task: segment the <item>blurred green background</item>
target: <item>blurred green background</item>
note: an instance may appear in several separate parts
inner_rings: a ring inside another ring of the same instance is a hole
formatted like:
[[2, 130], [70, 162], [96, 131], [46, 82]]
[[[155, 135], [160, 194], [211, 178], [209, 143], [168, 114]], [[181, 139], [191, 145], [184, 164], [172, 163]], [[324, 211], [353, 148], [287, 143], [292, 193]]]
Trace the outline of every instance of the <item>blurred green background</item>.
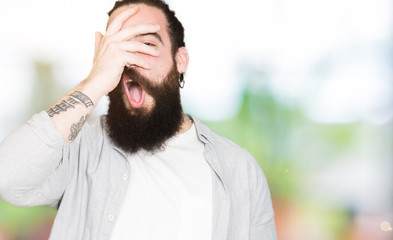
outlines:
[[[370, 1], [306, 1], [245, 1], [240, 5], [234, 1], [206, 1], [190, 2], [171, 0], [171, 4], [185, 25], [187, 46], [191, 60], [182, 97], [185, 111], [199, 118], [216, 132], [232, 140], [251, 152], [262, 168], [268, 180], [273, 199], [279, 240], [388, 240], [393, 239], [393, 188], [392, 184], [393, 168], [393, 72], [392, 43], [393, 3], [385, 0]], [[35, 113], [47, 108], [86, 76], [91, 66], [94, 30], [100, 29], [103, 33], [107, 18], [104, 13], [112, 7], [113, 1], [95, 2], [91, 0], [80, 3], [76, 1], [23, 1], [16, 3], [9, 1], [0, 2], [0, 20], [4, 25], [0, 48], [0, 141]], [[47, 239], [57, 210], [45, 207], [20, 208], [9, 205], [0, 199], [0, 240], [24, 240]], [[107, 100], [103, 99], [93, 114], [92, 119], [105, 113]]]

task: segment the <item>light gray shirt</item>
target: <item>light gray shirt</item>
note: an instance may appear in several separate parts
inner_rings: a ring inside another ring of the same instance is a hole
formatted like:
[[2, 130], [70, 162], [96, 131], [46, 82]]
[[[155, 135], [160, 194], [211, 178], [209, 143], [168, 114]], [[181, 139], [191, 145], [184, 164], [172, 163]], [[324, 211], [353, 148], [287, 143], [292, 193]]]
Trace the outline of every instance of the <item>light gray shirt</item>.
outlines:
[[[9, 203], [18, 206], [27, 207], [43, 205], [50, 206], [58, 209], [50, 236], [53, 240], [70, 239], [78, 240], [83, 239], [100, 240], [109, 239], [121, 207], [129, 183], [130, 167], [125, 153], [111, 142], [105, 129], [105, 115], [91, 124], [86, 124], [74, 142], [66, 143], [54, 126], [46, 112], [42, 111], [7, 137], [0, 145], [0, 197]], [[213, 197], [212, 240], [266, 240], [277, 239], [271, 197], [266, 178], [257, 162], [248, 152], [227, 139], [217, 135], [195, 118], [191, 117], [195, 125], [199, 138], [204, 144], [204, 157], [211, 168]]]

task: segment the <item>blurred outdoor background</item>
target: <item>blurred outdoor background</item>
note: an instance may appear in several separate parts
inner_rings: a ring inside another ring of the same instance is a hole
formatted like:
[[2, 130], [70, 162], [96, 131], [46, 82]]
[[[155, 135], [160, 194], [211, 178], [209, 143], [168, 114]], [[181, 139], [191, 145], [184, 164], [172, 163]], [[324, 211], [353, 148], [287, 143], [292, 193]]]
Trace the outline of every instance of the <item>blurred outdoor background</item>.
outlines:
[[[275, 210], [279, 240], [393, 240], [393, 147], [393, 2], [389, 0], [204, 0], [196, 1], [170, 0], [170, 4], [186, 28], [186, 44], [191, 58], [182, 97], [185, 110], [202, 120], [218, 133], [229, 138], [250, 151], [260, 164], [268, 178]], [[95, 31], [105, 32], [108, 11], [112, 8], [114, 1], [40, 0], [0, 0], [0, 141], [34, 114], [50, 106], [89, 74], [93, 55]], [[56, 211], [47, 207], [21, 208], [11, 206], [0, 199], [0, 240], [36, 240], [47, 239]], [[107, 102], [106, 98], [97, 106], [92, 118], [105, 113]]]

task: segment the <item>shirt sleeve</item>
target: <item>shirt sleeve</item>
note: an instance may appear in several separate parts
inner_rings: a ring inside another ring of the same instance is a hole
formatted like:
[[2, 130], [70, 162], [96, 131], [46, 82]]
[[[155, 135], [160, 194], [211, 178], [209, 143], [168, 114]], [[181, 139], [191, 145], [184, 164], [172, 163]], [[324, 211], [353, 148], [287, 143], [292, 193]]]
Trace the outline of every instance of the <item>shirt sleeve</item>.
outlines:
[[277, 235], [274, 216], [274, 209], [273, 211], [271, 196], [267, 180], [261, 168], [253, 157], [249, 154], [252, 164], [253, 172], [252, 176], [250, 190], [251, 188], [251, 209], [252, 211], [250, 231], [250, 240], [277, 240]]
[[62, 160], [67, 151], [69, 144], [65, 142], [60, 134], [45, 111], [43, 111], [37, 114], [7, 137], [0, 145], [0, 197], [9, 203], [17, 206], [26, 207], [47, 205], [53, 207], [57, 206], [66, 186], [68, 178], [68, 170], [67, 164], [63, 164]]

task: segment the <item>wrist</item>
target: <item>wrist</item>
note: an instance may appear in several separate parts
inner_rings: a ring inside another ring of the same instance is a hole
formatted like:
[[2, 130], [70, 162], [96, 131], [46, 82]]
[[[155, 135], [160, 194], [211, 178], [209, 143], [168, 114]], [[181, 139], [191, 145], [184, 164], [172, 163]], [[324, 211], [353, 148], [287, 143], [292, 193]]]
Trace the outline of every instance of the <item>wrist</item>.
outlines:
[[101, 98], [107, 94], [107, 93], [106, 89], [103, 89], [101, 84], [97, 81], [94, 80], [94, 78], [89, 78], [89, 77], [85, 79], [80, 85], [79, 91], [83, 92], [83, 93], [89, 97], [94, 104], [94, 106], [96, 106]]

